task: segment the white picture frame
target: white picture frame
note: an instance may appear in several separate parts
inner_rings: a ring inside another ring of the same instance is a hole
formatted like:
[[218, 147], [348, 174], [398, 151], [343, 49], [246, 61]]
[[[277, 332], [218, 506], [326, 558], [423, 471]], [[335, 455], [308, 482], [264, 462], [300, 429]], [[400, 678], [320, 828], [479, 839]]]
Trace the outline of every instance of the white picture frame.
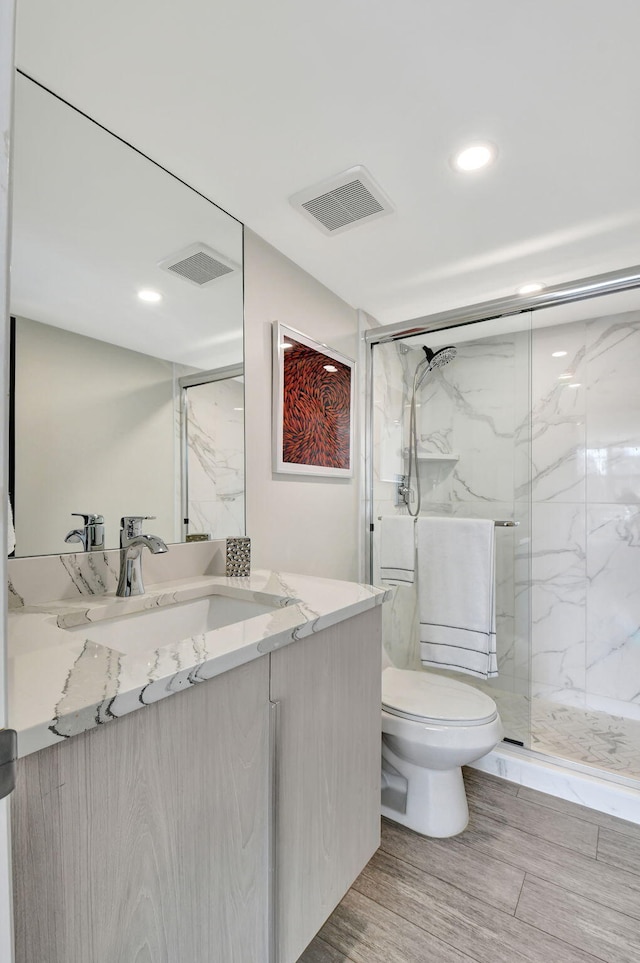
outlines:
[[277, 320], [273, 325], [273, 408], [272, 412], [273, 472], [334, 477], [353, 477], [353, 455], [355, 378], [355, 362], [329, 346], [322, 344]]

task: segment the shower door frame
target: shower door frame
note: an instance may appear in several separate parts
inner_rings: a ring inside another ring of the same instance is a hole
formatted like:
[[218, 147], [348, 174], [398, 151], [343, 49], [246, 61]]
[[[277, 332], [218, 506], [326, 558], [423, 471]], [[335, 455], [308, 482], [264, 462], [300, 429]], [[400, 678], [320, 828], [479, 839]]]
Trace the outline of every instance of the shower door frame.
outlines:
[[373, 582], [372, 555], [372, 534], [374, 530], [373, 495], [373, 354], [375, 346], [450, 328], [457, 328], [478, 323], [536, 311], [544, 308], [561, 305], [640, 288], [640, 264], [627, 268], [557, 285], [530, 296], [515, 295], [508, 298], [492, 300], [388, 325], [369, 329], [364, 332], [366, 370], [365, 375], [366, 394], [364, 434], [365, 496], [364, 581]]

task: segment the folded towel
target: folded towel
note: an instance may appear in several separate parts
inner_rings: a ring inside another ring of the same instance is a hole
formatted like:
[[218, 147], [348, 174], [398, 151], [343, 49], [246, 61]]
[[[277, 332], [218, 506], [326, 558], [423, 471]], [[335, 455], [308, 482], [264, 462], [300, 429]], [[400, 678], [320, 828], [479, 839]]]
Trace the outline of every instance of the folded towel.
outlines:
[[482, 678], [496, 677], [498, 673], [496, 651], [495, 610], [495, 563], [494, 559], [495, 527], [492, 520], [478, 519], [423, 517], [417, 521], [418, 593], [420, 628], [420, 658], [424, 665], [467, 673]]
[[383, 516], [381, 520], [380, 535], [380, 576], [382, 581], [391, 584], [413, 584], [415, 577], [415, 525], [413, 516]]

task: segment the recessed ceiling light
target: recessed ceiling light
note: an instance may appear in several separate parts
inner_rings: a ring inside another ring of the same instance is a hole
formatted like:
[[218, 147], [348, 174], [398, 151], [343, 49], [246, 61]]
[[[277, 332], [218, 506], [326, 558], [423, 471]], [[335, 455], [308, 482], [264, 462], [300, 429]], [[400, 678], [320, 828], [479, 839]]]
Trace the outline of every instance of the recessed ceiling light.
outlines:
[[143, 289], [138, 291], [138, 298], [143, 301], [151, 303], [156, 303], [162, 300], [162, 296], [159, 292], [149, 289]]
[[244, 411], [244, 408], [242, 407], [234, 407], [233, 410], [236, 411]]
[[531, 282], [522, 286], [518, 289], [517, 293], [521, 295], [532, 294], [537, 293], [541, 291], [545, 288], [545, 284], [538, 282]]
[[337, 367], [333, 365], [324, 365], [323, 368], [327, 371], [333, 373], [338, 371]]
[[485, 142], [468, 146], [459, 152], [453, 157], [451, 162], [454, 169], [464, 172], [471, 172], [485, 167], [495, 159], [497, 152], [496, 147], [492, 144]]
[[558, 358], [567, 356], [568, 352], [566, 351], [554, 351], [551, 356], [555, 358]]

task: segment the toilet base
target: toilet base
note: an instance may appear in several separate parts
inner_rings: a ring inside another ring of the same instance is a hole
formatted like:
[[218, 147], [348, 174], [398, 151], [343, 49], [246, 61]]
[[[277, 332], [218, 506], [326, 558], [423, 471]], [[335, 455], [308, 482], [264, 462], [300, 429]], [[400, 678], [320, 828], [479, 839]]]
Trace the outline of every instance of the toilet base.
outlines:
[[466, 828], [469, 818], [469, 812], [461, 767], [445, 770], [431, 770], [415, 765], [399, 757], [385, 744], [383, 739], [382, 756], [408, 780], [406, 811], [402, 813], [387, 806], [381, 805], [382, 815], [423, 835], [438, 838], [445, 838], [457, 835]]

